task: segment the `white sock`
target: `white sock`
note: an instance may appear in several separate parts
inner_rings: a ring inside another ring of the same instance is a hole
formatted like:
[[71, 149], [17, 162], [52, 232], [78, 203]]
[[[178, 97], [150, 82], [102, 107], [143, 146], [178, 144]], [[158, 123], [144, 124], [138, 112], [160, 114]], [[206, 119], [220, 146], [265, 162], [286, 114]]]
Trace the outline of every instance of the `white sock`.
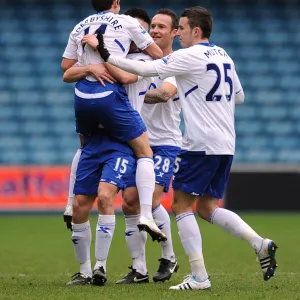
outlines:
[[159, 229], [165, 234], [167, 238], [167, 242], [160, 242], [162, 249], [162, 258], [164, 258], [173, 261], [171, 262], [175, 262], [175, 256], [172, 243], [172, 238], [170, 224], [170, 217], [163, 205], [159, 204], [156, 208], [154, 208], [152, 212], [154, 220]]
[[138, 191], [140, 202], [140, 211], [141, 215], [148, 219], [152, 219], [152, 202], [153, 194], [155, 186], [155, 179], [154, 166], [153, 159], [148, 157], [146, 157], [137, 159], [136, 178], [136, 184]]
[[71, 167], [71, 170], [69, 182], [68, 202], [68, 205], [73, 206], [74, 196], [73, 192], [76, 179], [76, 174], [77, 168], [81, 153], [81, 149], [78, 149], [74, 156]]
[[147, 273], [147, 269], [145, 255], [145, 246], [147, 238], [147, 233], [143, 231], [140, 232], [137, 227], [137, 225], [139, 222], [140, 215], [132, 215], [130, 216], [125, 216], [125, 222], [126, 226], [125, 233], [125, 238], [128, 249], [133, 262], [132, 267], [138, 272], [144, 275], [148, 274]]
[[106, 262], [108, 255], [111, 243], [115, 228], [115, 215], [99, 215], [98, 218], [98, 222], [96, 228], [96, 236], [95, 249], [96, 263], [94, 269], [100, 268], [102, 266], [106, 272]]
[[80, 224], [76, 224], [72, 223], [72, 240], [76, 257], [77, 262], [80, 264], [80, 272], [85, 274], [91, 277], [92, 275], [91, 263], [90, 258], [90, 248], [92, 236], [91, 232], [90, 223], [88, 220], [87, 222]]
[[202, 240], [199, 228], [195, 218], [194, 214], [190, 212], [186, 212], [188, 213], [183, 213], [176, 216], [176, 220], [179, 231], [179, 235], [184, 249], [186, 253], [189, 257], [190, 267], [191, 265], [192, 275], [199, 281], [204, 281], [208, 279], [208, 275], [205, 267], [204, 262], [202, 250]]
[[225, 231], [236, 237], [244, 240], [248, 242], [257, 253], [261, 247], [262, 242], [264, 238], [261, 237], [246, 223], [236, 214], [232, 211], [221, 208], [216, 208], [210, 217], [210, 222], [221, 227]]

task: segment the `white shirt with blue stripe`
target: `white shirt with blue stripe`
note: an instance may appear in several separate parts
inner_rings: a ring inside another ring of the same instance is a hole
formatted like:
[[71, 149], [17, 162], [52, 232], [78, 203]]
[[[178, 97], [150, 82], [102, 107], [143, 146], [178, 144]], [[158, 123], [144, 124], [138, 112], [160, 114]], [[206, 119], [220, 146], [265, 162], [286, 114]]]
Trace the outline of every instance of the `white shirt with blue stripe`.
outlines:
[[154, 42], [150, 35], [148, 33], [140, 24], [136, 19], [126, 15], [121, 15], [110, 12], [100, 12], [102, 13], [95, 14], [88, 17], [76, 25], [70, 35], [69, 40], [63, 55], [64, 58], [79, 60], [80, 65], [86, 66], [85, 65], [102, 63], [103, 61], [98, 52], [93, 49], [88, 45], [82, 46], [81, 41], [86, 34], [95, 34], [98, 29], [103, 33], [105, 43], [110, 53], [121, 57], [125, 57], [129, 51], [130, 45], [132, 41], [136, 44], [139, 49], [143, 50]]
[[[167, 103], [147, 104], [145, 103], [142, 108], [141, 115], [146, 125], [148, 132], [150, 146], [170, 146], [181, 147], [182, 138], [182, 134], [180, 128], [180, 122], [181, 102], [177, 94], [170, 99], [169, 99]], [[150, 90], [154, 88], [158, 88], [164, 83], [162, 82], [167, 82], [173, 85], [177, 88], [175, 77], [170, 77], [164, 80], [159, 77], [152, 77], [152, 82], [150, 86]]]
[[204, 43], [200, 43], [191, 47], [179, 50], [162, 59], [153, 62], [154, 67], [161, 78], [166, 78], [171, 76], [175, 76], [177, 84], [177, 89], [181, 102], [185, 125], [185, 128], [182, 145], [182, 150], [193, 151], [200, 151], [208, 155], [234, 155], [235, 149], [235, 129], [234, 124], [235, 96], [242, 91], [242, 87], [236, 72], [234, 63], [225, 50], [212, 44]]

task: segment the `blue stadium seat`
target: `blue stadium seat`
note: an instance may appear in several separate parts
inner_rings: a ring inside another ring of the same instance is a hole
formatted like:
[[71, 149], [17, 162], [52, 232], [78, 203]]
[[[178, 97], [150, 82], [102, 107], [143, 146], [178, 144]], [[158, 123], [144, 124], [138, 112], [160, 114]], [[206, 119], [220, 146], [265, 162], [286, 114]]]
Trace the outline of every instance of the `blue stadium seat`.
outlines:
[[263, 130], [266, 134], [276, 136], [284, 135], [283, 136], [293, 133], [293, 124], [292, 122], [288, 122], [284, 120], [283, 120], [279, 122], [272, 120], [263, 126]]
[[0, 157], [0, 163], [6, 165], [14, 164], [21, 165], [27, 164], [29, 161], [28, 155], [30, 154], [22, 149], [18, 150], [12, 149], [10, 149], [6, 151], [2, 151], [2, 153]]
[[287, 117], [288, 115], [288, 110], [286, 107], [278, 106], [263, 106], [258, 109], [258, 114], [262, 119], [266, 119], [268, 121], [272, 119], [274, 121], [278, 120], [279, 119], [283, 119]]
[[[67, 84], [62, 81], [62, 72], [60, 68], [61, 59], [71, 31], [78, 22], [94, 12], [91, 8], [81, 1], [27, 0], [7, 1], [0, 8], [0, 27], [5, 29], [0, 32], [1, 64], [0, 83], [0, 163], [11, 164], [70, 164], [79, 143], [74, 127], [73, 93], [75, 84]], [[300, 12], [297, 1], [263, 1], [257, 5], [249, 5], [250, 1], [233, 4], [228, 2], [203, 0], [200, 4], [212, 8], [215, 18], [214, 30], [211, 41], [225, 48], [234, 61], [246, 95], [245, 103], [236, 107], [236, 131], [237, 135], [235, 163], [300, 163], [300, 86], [299, 82], [300, 74], [300, 33]], [[179, 13], [186, 7], [182, 1], [173, 1], [170, 7]], [[144, 7], [152, 17], [158, 8], [148, 0]], [[174, 50], [180, 47], [178, 39], [174, 39]], [[122, 9], [131, 8], [132, 2], [122, 5]], [[23, 3], [21, 10], [17, 3]], [[184, 122], [180, 127], [184, 131]]]

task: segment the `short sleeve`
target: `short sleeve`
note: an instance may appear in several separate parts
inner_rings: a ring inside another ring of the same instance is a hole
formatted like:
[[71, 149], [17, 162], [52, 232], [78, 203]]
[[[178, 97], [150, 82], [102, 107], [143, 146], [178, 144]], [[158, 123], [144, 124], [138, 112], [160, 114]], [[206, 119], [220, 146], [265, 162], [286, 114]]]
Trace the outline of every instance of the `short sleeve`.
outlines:
[[73, 37], [72, 32], [69, 37], [68, 43], [63, 54], [63, 57], [69, 59], [78, 59], [77, 48], [78, 48], [76, 43]]
[[171, 84], [177, 88], [177, 85], [176, 80], [174, 76], [170, 77], [169, 77], [164, 80], [163, 83], [166, 82]]
[[136, 19], [129, 17], [128, 18], [129, 25], [128, 28], [129, 34], [131, 39], [132, 39], [139, 49], [143, 50], [145, 49], [153, 43], [154, 43], [153, 39], [151, 37], [148, 32], [144, 29]]

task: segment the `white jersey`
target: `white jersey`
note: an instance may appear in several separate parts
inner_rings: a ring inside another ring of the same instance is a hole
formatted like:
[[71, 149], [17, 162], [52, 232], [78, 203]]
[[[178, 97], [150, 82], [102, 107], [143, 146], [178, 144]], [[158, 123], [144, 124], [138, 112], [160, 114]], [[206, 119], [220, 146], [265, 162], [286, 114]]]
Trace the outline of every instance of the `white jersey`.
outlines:
[[[126, 15], [120, 15], [109, 12], [100, 12], [100, 13], [92, 15], [88, 17], [76, 25], [70, 35], [69, 40], [63, 55], [64, 58], [75, 59], [82, 65], [104, 63], [98, 52], [93, 49], [88, 45], [83, 46], [81, 42], [85, 34], [94, 34], [97, 30], [101, 30], [103, 34], [106, 46], [110, 53], [122, 57], [126, 57], [132, 41], [142, 50], [143, 50], [153, 43], [153, 40], [146, 30], [144, 29], [136, 19]], [[94, 78], [87, 78], [92, 80]]]
[[182, 107], [185, 125], [185, 129], [182, 146], [182, 150], [193, 151], [202, 151], [209, 155], [233, 155], [235, 150], [235, 130], [234, 126], [235, 94], [240, 92], [242, 89], [240, 82], [236, 73], [234, 63], [224, 49], [207, 43], [201, 43], [188, 48], [179, 50], [162, 59], [153, 62], [156, 70], [160, 77], [164, 78], [175, 76], [178, 89], [178, 93], [182, 103]]
[[[145, 95], [152, 81], [151, 77], [139, 77], [139, 79], [137, 82], [129, 84], [124, 86], [127, 92], [129, 100], [133, 108], [140, 113], [143, 106], [144, 100]], [[154, 59], [148, 55], [143, 53], [144, 52], [132, 52], [134, 53], [129, 53], [126, 58], [133, 60], [151, 61]]]
[[[167, 103], [149, 104], [144, 104], [142, 108], [141, 115], [146, 125], [148, 132], [150, 146], [172, 146], [181, 147], [182, 136], [180, 128], [180, 119], [181, 103], [177, 94], [170, 99], [169, 99]], [[151, 85], [152, 88], [159, 88], [164, 81], [172, 84], [177, 88], [175, 77], [170, 77], [164, 80], [160, 79], [160, 77], [153, 77]]]

